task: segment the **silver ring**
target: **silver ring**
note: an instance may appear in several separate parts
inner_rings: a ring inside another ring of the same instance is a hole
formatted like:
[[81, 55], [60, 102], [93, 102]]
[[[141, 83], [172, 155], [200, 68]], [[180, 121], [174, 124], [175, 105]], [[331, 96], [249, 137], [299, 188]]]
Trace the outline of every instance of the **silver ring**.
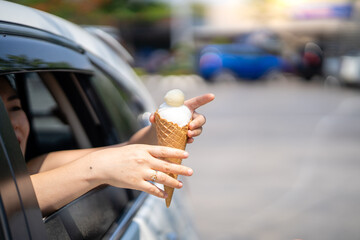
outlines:
[[157, 179], [157, 175], [158, 171], [155, 170], [154, 169], [155, 173], [153, 176], [152, 174], [151, 181], [155, 182]]

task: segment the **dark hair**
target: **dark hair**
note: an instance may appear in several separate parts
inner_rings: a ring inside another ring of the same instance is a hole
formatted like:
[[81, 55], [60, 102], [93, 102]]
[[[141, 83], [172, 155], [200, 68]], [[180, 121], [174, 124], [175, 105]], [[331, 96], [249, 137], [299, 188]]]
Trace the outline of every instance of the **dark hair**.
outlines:
[[3, 79], [8, 82], [11, 87], [12, 88], [16, 91], [17, 90], [15, 80], [15, 74], [9, 74], [7, 75], [0, 75], [0, 80]]

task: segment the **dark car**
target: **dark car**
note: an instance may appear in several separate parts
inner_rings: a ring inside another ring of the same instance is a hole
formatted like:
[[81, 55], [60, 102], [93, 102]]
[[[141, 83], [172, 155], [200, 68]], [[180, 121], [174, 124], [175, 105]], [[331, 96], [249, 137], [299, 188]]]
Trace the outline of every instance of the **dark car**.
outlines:
[[100, 38], [69, 22], [41, 11], [0, 0], [0, 75], [12, 79], [19, 93], [23, 108], [29, 120], [31, 128], [25, 160], [22, 153], [3, 104], [0, 98], [0, 223], [0, 239], [162, 239], [197, 239], [196, 233], [186, 209], [184, 194], [175, 194], [171, 208], [167, 209], [163, 200], [138, 191], [107, 186], [102, 186], [89, 192], [48, 216], [42, 217], [26, 167], [26, 159], [52, 151], [103, 146], [126, 141], [135, 131], [148, 124], [149, 113], [155, 110], [154, 103], [148, 92], [122, 55]]
[[246, 80], [255, 80], [263, 78], [272, 73], [282, 71], [283, 63], [282, 59], [277, 55], [271, 53], [259, 47], [253, 45], [236, 43], [230, 44], [209, 45], [203, 48], [200, 53], [198, 67], [199, 75], [208, 81], [213, 81], [218, 77], [225, 74], [234, 76], [236, 78]]

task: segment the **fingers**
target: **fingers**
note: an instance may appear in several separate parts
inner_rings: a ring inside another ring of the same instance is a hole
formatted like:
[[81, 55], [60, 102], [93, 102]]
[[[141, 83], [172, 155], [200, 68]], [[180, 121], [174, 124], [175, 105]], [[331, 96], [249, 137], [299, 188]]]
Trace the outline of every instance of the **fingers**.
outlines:
[[139, 190], [143, 191], [158, 197], [163, 198], [167, 198], [167, 196], [166, 192], [159, 188], [155, 185], [149, 182], [145, 181], [144, 180]]
[[198, 136], [202, 133], [203, 127], [202, 127], [206, 122], [206, 117], [196, 112], [194, 112], [193, 115], [193, 119], [189, 124], [188, 138], [187, 143], [191, 143], [195, 141], [194, 140], [193, 138]]
[[168, 147], [160, 146], [150, 146], [149, 144], [148, 148], [148, 152], [154, 157], [159, 158], [178, 158], [183, 159], [188, 157], [189, 155], [186, 151], [179, 149], [172, 148]]
[[182, 182], [160, 171], [150, 170], [150, 175], [149, 173], [150, 179], [146, 179], [146, 180], [151, 181], [165, 185], [171, 187], [180, 189], [183, 185]]
[[158, 158], [171, 158], [182, 159], [187, 158], [189, 154], [184, 150], [161, 146], [143, 145], [138, 145], [137, 147], [141, 146], [149, 155], [144, 155], [147, 157], [141, 157], [141, 161], [135, 161], [142, 164], [140, 165], [146, 168], [142, 172], [142, 180], [136, 184], [132, 184], [134, 188], [148, 193], [161, 198], [166, 198], [167, 194], [161, 189], [148, 181], [154, 181], [157, 183], [167, 186], [175, 188], [180, 188], [183, 186], [182, 182], [168, 175], [167, 173], [171, 173], [177, 175], [191, 176], [193, 174], [193, 170], [191, 168], [178, 164], [169, 162]]
[[215, 96], [214, 94], [209, 93], [204, 95], [192, 98], [186, 101], [185, 102], [184, 104], [192, 111], [196, 110], [198, 108], [214, 100]]
[[198, 128], [194, 130], [189, 130], [188, 132], [188, 136], [191, 138], [199, 136], [201, 133], [203, 128], [201, 127]]
[[182, 182], [177, 180], [177, 179], [171, 177], [163, 172], [151, 170], [149, 174], [149, 175], [148, 179], [144, 179], [148, 181], [144, 181], [143, 181], [141, 185], [139, 190], [143, 191], [158, 197], [163, 198], [167, 198], [167, 196], [166, 192], [159, 188], [155, 185], [150, 182], [147, 182], [154, 180], [153, 178], [154, 174], [156, 174], [156, 178], [155, 182], [161, 184], [171, 187], [180, 189], [183, 185]]
[[151, 123], [155, 123], [155, 118], [154, 113], [152, 113], [149, 118], [149, 120]]
[[[205, 116], [200, 114], [196, 112], [194, 112], [193, 115], [193, 119], [189, 124], [189, 130], [194, 130], [203, 126], [206, 122], [206, 120]], [[191, 137], [190, 135], [189, 137]]]
[[184, 166], [180, 164], [168, 162], [166, 159], [182, 159], [187, 158], [189, 154], [185, 151], [180, 149], [162, 146], [142, 145], [138, 145], [144, 148], [149, 153], [145, 155], [145, 157], [141, 156], [139, 160], [135, 161], [142, 164], [138, 167], [144, 166], [147, 167], [167, 173], [171, 173], [179, 175], [191, 176], [193, 174], [193, 170], [191, 168]]
[[[161, 146], [148, 146], [148, 151], [152, 156], [152, 158], [150, 164], [150, 168], [158, 170], [167, 173], [171, 173], [179, 175], [191, 176], [193, 174], [193, 170], [190, 168], [179, 164], [173, 163], [166, 161], [167, 158], [171, 158], [182, 159], [187, 158], [189, 154], [185, 151], [184, 150], [167, 147]], [[162, 158], [166, 160], [163, 160], [158, 158]]]

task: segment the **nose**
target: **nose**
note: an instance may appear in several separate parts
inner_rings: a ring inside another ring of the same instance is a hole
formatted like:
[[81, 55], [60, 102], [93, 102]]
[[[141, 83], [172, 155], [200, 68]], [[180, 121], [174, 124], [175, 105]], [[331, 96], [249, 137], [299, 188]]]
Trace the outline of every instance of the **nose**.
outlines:
[[20, 125], [20, 120], [19, 122], [18, 118], [14, 117], [10, 117], [11, 122], [12, 126], [15, 131], [19, 129]]

